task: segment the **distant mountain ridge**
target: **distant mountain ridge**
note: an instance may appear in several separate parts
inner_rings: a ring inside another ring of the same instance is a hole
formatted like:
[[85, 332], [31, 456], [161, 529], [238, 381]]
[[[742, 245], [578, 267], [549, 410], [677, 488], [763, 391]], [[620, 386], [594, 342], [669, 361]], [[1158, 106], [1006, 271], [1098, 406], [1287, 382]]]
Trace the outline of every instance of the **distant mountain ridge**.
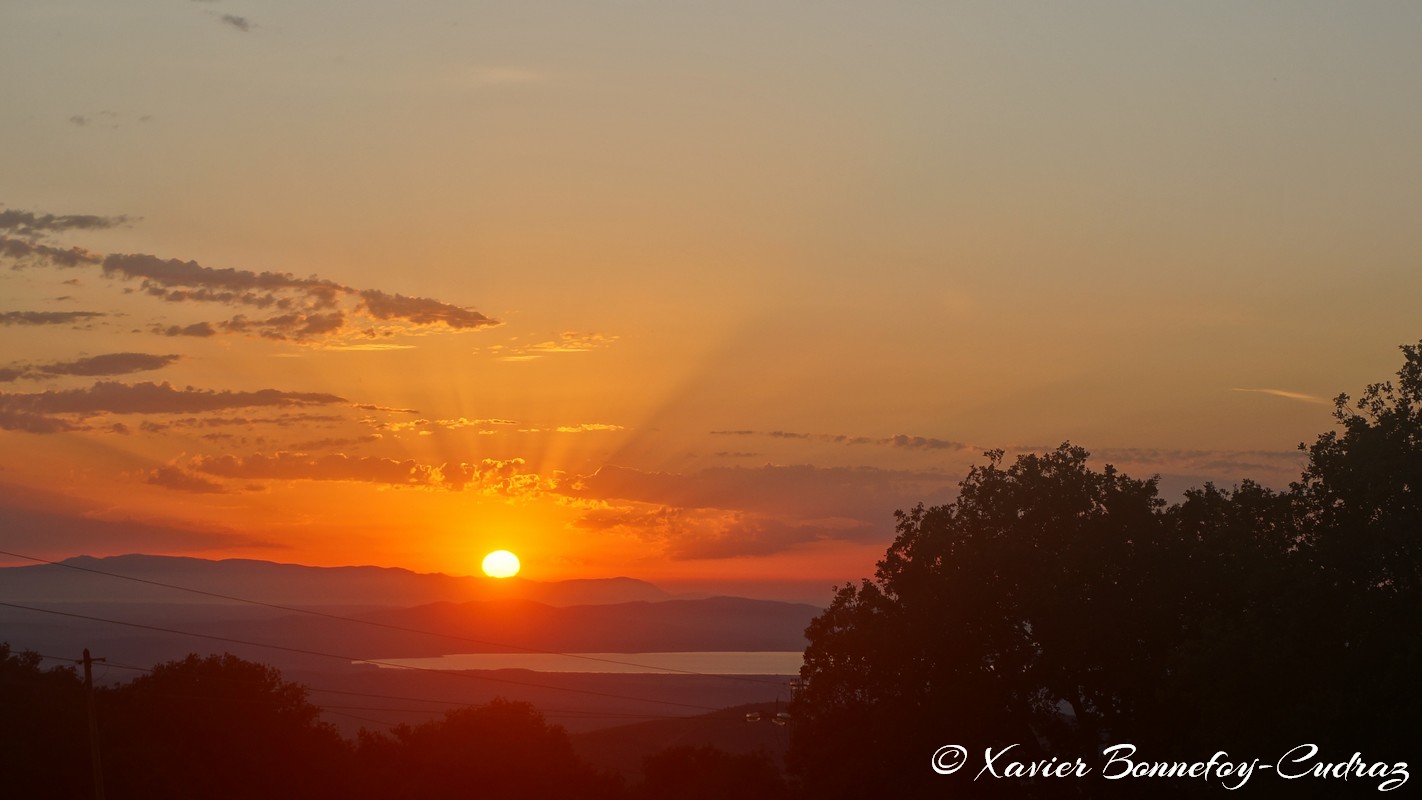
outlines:
[[[675, 598], [652, 584], [626, 577], [558, 582], [460, 577], [381, 567], [318, 567], [239, 559], [217, 561], [183, 557], [129, 555], [103, 558], [79, 557], [57, 564], [0, 568], [0, 602], [32, 608], [0, 607], [0, 641], [49, 653], [78, 652], [86, 647], [140, 665], [196, 652], [231, 652], [281, 665], [331, 666], [334, 653], [347, 660], [432, 656], [455, 653], [542, 651], [569, 652], [792, 651], [804, 649], [803, 631], [820, 609], [806, 604], [729, 597]], [[175, 589], [171, 585], [281, 607], [274, 608]]]
[[464, 602], [488, 600], [527, 600], [552, 606], [593, 605], [671, 599], [671, 595], [650, 583], [626, 577], [545, 582], [516, 578], [503, 579], [452, 576], [441, 573], [418, 573], [402, 568], [367, 566], [320, 567], [245, 559], [212, 560], [189, 557], [132, 554], [98, 558], [84, 555], [53, 564], [0, 568], [0, 600], [11, 602], [82, 603], [207, 603], [220, 605], [232, 602], [137, 581], [96, 574], [102, 572], [268, 603], [293, 606], [406, 607], [442, 602]]

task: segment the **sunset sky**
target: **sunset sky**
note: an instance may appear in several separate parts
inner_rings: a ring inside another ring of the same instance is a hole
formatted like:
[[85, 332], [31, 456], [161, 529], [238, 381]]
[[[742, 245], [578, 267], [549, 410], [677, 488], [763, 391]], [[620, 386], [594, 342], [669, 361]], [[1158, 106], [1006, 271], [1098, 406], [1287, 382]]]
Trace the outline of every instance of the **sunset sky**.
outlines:
[[509, 548], [537, 580], [631, 575], [669, 586], [802, 598], [869, 574], [893, 536], [894, 509], [945, 501], [985, 449], [1043, 450], [1068, 439], [1138, 478], [1160, 473], [1167, 497], [1208, 480], [1285, 486], [1303, 463], [1295, 447], [1331, 426], [1329, 398], [1392, 376], [1401, 344], [1422, 339], [1422, 5], [1312, 3], [353, 2], [16, 0], [0, 7], [0, 545], [44, 558], [143, 552], [476, 573], [486, 551]]

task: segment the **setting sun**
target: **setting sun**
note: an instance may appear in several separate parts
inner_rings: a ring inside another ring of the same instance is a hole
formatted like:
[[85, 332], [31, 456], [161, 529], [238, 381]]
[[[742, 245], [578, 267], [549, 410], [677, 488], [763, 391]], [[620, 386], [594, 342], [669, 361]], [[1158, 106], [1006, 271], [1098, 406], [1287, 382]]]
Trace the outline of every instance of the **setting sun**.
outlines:
[[485, 574], [494, 578], [507, 578], [516, 575], [520, 569], [520, 561], [514, 553], [506, 550], [496, 550], [486, 555], [482, 563], [482, 568]]

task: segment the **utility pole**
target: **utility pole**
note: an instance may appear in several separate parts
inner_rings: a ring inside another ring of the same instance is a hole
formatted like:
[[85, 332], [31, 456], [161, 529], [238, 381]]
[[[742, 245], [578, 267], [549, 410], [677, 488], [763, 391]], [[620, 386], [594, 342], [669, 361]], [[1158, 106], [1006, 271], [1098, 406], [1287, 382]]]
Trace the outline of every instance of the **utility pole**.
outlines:
[[97, 722], [92, 679], [92, 663], [96, 661], [105, 662], [104, 658], [92, 658], [89, 651], [86, 647], [83, 652], [83, 659], [84, 675], [88, 706], [88, 717], [94, 790], [95, 800], [104, 800], [104, 793]]

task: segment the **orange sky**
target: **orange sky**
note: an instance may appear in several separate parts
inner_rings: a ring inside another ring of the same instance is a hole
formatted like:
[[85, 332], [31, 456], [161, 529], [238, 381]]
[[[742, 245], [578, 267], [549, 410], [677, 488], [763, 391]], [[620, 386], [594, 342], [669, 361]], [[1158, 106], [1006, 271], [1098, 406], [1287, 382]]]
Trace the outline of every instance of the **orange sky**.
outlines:
[[518, 551], [531, 579], [626, 575], [706, 587], [801, 581], [826, 586], [867, 575], [892, 536], [894, 509], [943, 501], [985, 448], [1043, 449], [1069, 439], [1135, 475], [1160, 474], [1169, 494], [1206, 480], [1287, 483], [1302, 463], [1294, 447], [1330, 426], [1328, 398], [1392, 374], [1398, 344], [1417, 341], [1422, 194], [1421, 24], [1417, 8], [1206, 3], [1171, 9], [1098, 2], [1066, 10], [1008, 3], [826, 8], [823, 4], [425, 3], [418, 6], [61, 1], [0, 7], [0, 509], [4, 547], [44, 557], [140, 551], [335, 564], [372, 563], [467, 575], [492, 548]]

